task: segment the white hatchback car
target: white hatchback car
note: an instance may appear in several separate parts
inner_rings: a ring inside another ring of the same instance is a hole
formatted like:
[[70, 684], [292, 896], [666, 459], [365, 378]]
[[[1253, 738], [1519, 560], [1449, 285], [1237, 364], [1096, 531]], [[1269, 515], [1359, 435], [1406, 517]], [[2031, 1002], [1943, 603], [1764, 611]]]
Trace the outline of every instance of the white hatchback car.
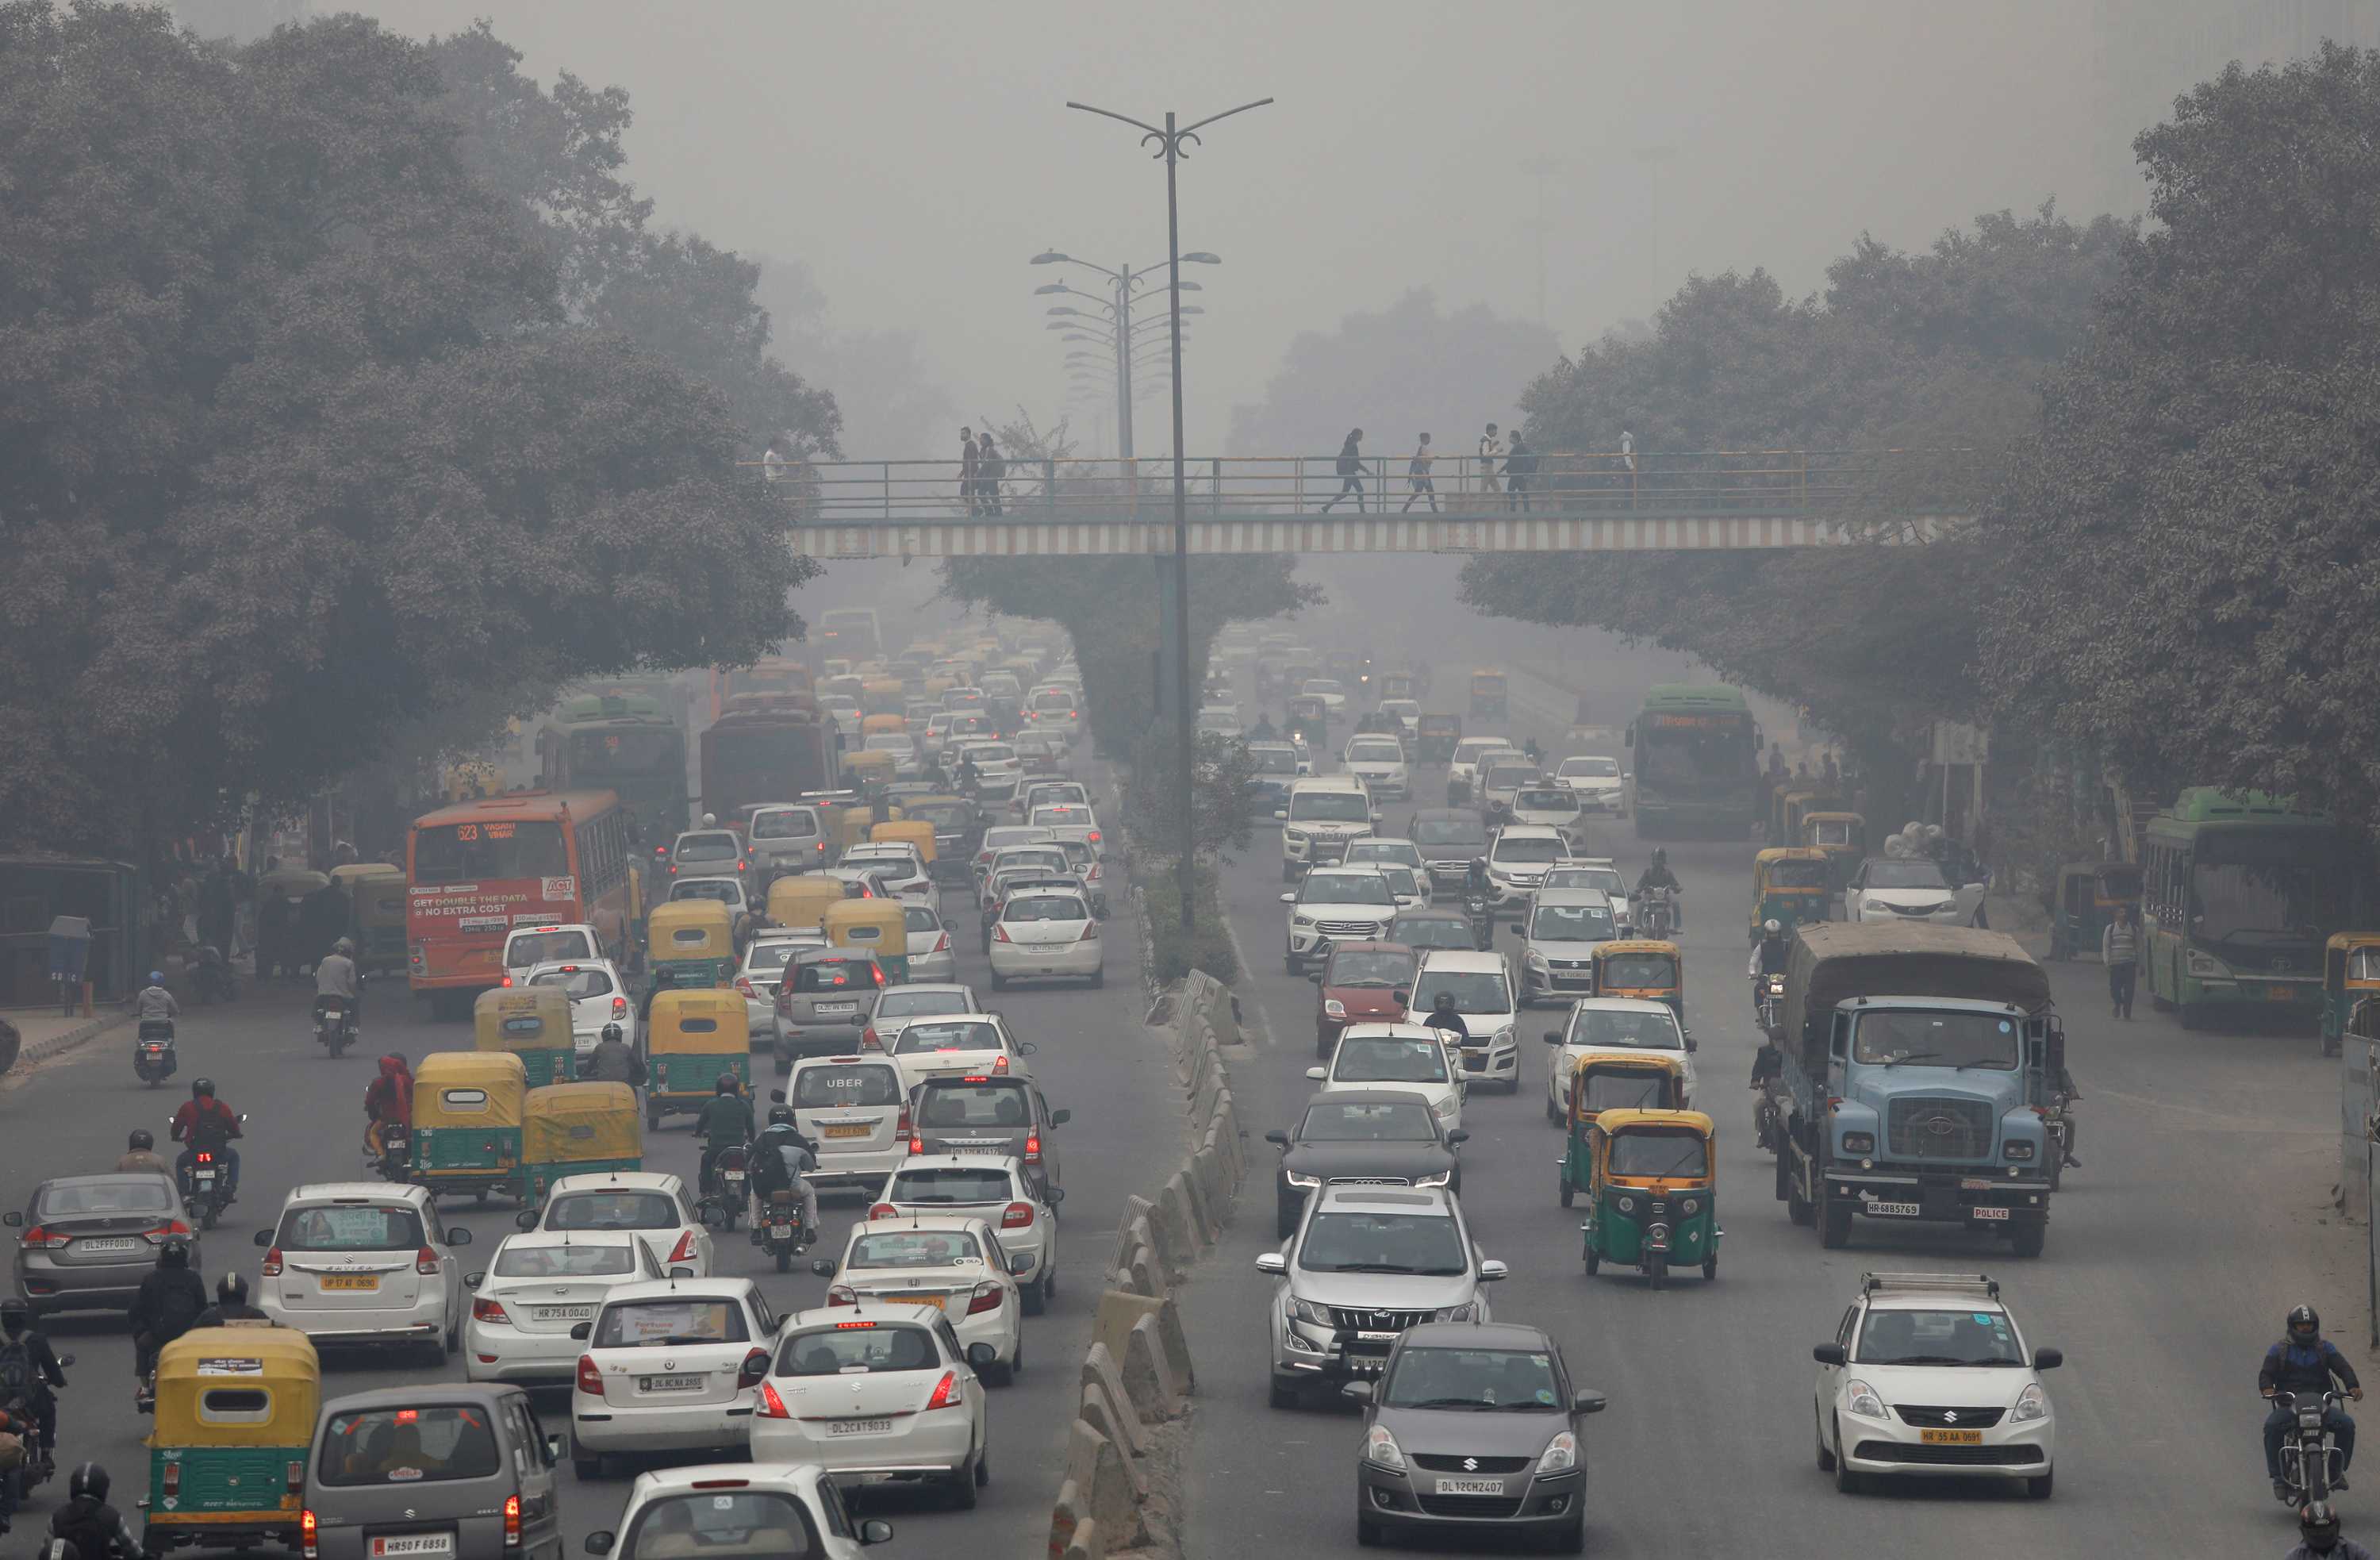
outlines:
[[917, 846], [905, 842], [879, 842], [852, 847], [844, 851], [838, 864], [846, 868], [864, 869], [876, 874], [894, 895], [906, 898], [931, 898], [935, 888]]
[[571, 1328], [583, 1346], [572, 1377], [571, 1450], [576, 1475], [583, 1481], [601, 1477], [608, 1454], [742, 1450], [747, 1443], [756, 1387], [767, 1371], [777, 1319], [752, 1279], [713, 1277], [625, 1285], [607, 1295], [594, 1318]]
[[673, 1174], [640, 1171], [605, 1171], [565, 1176], [552, 1183], [542, 1208], [523, 1211], [515, 1221], [523, 1231], [579, 1232], [632, 1230], [637, 1233], [665, 1276], [679, 1269], [691, 1269], [690, 1276], [702, 1277], [710, 1274], [713, 1256], [711, 1236], [682, 1178]]
[[1995, 1282], [1982, 1275], [1896, 1273], [1864, 1274], [1831, 1340], [1815, 1347], [1816, 1460], [1844, 1493], [1857, 1493], [1876, 1477], [2022, 1479], [2032, 1498], [2048, 1499], [2054, 1488], [2055, 1420], [2039, 1374], [2064, 1363], [2060, 1349], [2028, 1347]]
[[1402, 743], [1394, 736], [1383, 734], [1356, 735], [1346, 743], [1341, 761], [1345, 771], [1360, 776], [1375, 799], [1403, 799], [1411, 795], [1410, 773]]
[[503, 983], [508, 986], [526, 978], [530, 970], [550, 963], [604, 958], [600, 932], [589, 923], [556, 923], [516, 926], [507, 933], [503, 957], [504, 970]]
[[665, 1278], [649, 1249], [633, 1232], [517, 1233], [500, 1243], [488, 1272], [466, 1274], [465, 1284], [475, 1295], [463, 1335], [467, 1379], [473, 1382], [562, 1382], [570, 1379], [581, 1349], [570, 1328], [592, 1318], [603, 1297], [619, 1286]]
[[638, 1018], [618, 968], [607, 960], [576, 960], [540, 964], [531, 969], [521, 982], [525, 986], [552, 985], [563, 989], [571, 1002], [574, 1048], [582, 1058], [593, 1051], [608, 1025], [619, 1025], [624, 1042], [632, 1048], [638, 1045]]
[[1307, 1068], [1306, 1077], [1323, 1085], [1319, 1092], [1350, 1090], [1390, 1090], [1414, 1094], [1428, 1104], [1442, 1128], [1451, 1131], [1460, 1127], [1465, 1086], [1462, 1074], [1450, 1065], [1449, 1050], [1438, 1030], [1410, 1023], [1352, 1024], [1343, 1030], [1328, 1066]]
[[1048, 1185], [1046, 1177], [1013, 1155], [942, 1152], [906, 1157], [884, 1183], [868, 1212], [870, 1221], [924, 1214], [958, 1213], [980, 1217], [994, 1225], [1021, 1286], [1024, 1314], [1040, 1314], [1056, 1289], [1056, 1205], [1063, 1200], [1063, 1189]]
[[755, 1462], [808, 1466], [847, 1481], [937, 1486], [960, 1509], [973, 1508], [989, 1480], [987, 1396], [977, 1372], [993, 1364], [990, 1344], [963, 1345], [939, 1307], [917, 1305], [868, 1308], [863, 1316], [843, 1307], [796, 1312], [786, 1319], [751, 1422], [750, 1453]]
[[817, 1145], [817, 1166], [805, 1176], [818, 1189], [857, 1188], [872, 1191], [906, 1158], [906, 1086], [898, 1066], [882, 1055], [807, 1057], [797, 1061], [783, 1091], [800, 1131]]
[[466, 1310], [466, 1293], [454, 1248], [470, 1244], [472, 1232], [461, 1226], [443, 1231], [430, 1192], [418, 1186], [366, 1182], [304, 1185], [290, 1191], [275, 1226], [257, 1231], [254, 1243], [266, 1249], [257, 1305], [277, 1324], [301, 1331], [319, 1345], [416, 1345], [443, 1360], [456, 1347]]
[[1682, 1070], [1686, 1107], [1694, 1107], [1696, 1074], [1692, 1055], [1696, 1043], [1682, 1029], [1674, 1010], [1663, 1002], [1645, 998], [1588, 997], [1574, 1003], [1564, 1027], [1545, 1031], [1544, 1040], [1556, 1052], [1548, 1068], [1546, 1109], [1549, 1120], [1559, 1125], [1567, 1120], [1570, 1087], [1579, 1060], [1596, 1054], [1641, 1057], [1649, 1053], [1677, 1063]]
[[641, 1473], [636, 1479], [616, 1528], [594, 1530], [584, 1542], [588, 1554], [617, 1560], [680, 1560], [688, 1555], [799, 1555], [822, 1560], [858, 1560], [865, 1547], [891, 1542], [893, 1525], [879, 1517], [856, 1521], [825, 1470], [814, 1463], [736, 1463], [674, 1468]]
[[917, 1019], [905, 1028], [887, 1050], [900, 1072], [905, 1095], [929, 1078], [1014, 1074], [1030, 1077], [1032, 1069], [1023, 1061], [1037, 1050], [1033, 1042], [1017, 1041], [1000, 1014], [975, 1013]]
[[881, 1042], [887, 1043], [913, 1020], [940, 1015], [960, 1015], [981, 1011], [981, 1005], [970, 987], [959, 981], [912, 981], [886, 987], [880, 996], [871, 1022]]
[[820, 1259], [812, 1270], [829, 1280], [828, 1307], [851, 1307], [851, 1320], [865, 1320], [875, 1305], [932, 1305], [941, 1310], [963, 1346], [990, 1344], [994, 1358], [979, 1367], [979, 1373], [992, 1385], [1007, 1385], [1021, 1364], [1022, 1295], [1011, 1259], [990, 1224], [981, 1218], [944, 1215], [855, 1225], [841, 1261]]
[[1016, 980], [1082, 979], [1094, 988], [1104, 986], [1104, 942], [1087, 891], [1036, 888], [1019, 890], [1006, 896], [991, 932], [990, 953], [990, 979], [995, 991]]
[[1563, 758], [1556, 767], [1552, 777], [1556, 783], [1568, 786], [1578, 796], [1582, 810], [1621, 817], [1625, 811], [1625, 780], [1616, 758], [1597, 755], [1581, 755]]

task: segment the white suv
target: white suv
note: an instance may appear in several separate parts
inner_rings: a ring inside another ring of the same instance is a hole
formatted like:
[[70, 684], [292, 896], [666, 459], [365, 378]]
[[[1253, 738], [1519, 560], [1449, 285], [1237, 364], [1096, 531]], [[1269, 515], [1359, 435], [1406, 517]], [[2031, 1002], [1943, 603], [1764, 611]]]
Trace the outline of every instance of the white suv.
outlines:
[[363, 1182], [303, 1185], [289, 1192], [275, 1226], [257, 1231], [255, 1244], [266, 1248], [257, 1304], [274, 1323], [305, 1333], [319, 1344], [419, 1345], [443, 1361], [457, 1347], [468, 1299], [454, 1249], [471, 1243], [471, 1231], [460, 1226], [442, 1231], [431, 1196], [423, 1187]]
[[1388, 881], [1376, 867], [1318, 867], [1308, 872], [1297, 889], [1281, 894], [1281, 902], [1290, 907], [1287, 918], [1285, 964], [1289, 975], [1303, 976], [1306, 959], [1322, 956], [1324, 944], [1384, 940], [1400, 907]]
[[1360, 778], [1351, 775], [1301, 777], [1293, 784], [1284, 808], [1274, 814], [1282, 824], [1282, 882], [1293, 882], [1305, 868], [1340, 861], [1351, 841], [1373, 834], [1376, 815], [1369, 794]]
[[1517, 916], [1525, 910], [1528, 901], [1541, 884], [1548, 867], [1572, 859], [1571, 848], [1560, 830], [1543, 825], [1511, 824], [1498, 831], [1490, 845], [1487, 859], [1490, 908], [1494, 914]]
[[1440, 993], [1452, 993], [1468, 1035], [1459, 1049], [1465, 1075], [1470, 1082], [1500, 1084], [1518, 1094], [1517, 998], [1504, 957], [1499, 953], [1438, 949], [1425, 953], [1414, 980], [1406, 1021], [1427, 1026]]

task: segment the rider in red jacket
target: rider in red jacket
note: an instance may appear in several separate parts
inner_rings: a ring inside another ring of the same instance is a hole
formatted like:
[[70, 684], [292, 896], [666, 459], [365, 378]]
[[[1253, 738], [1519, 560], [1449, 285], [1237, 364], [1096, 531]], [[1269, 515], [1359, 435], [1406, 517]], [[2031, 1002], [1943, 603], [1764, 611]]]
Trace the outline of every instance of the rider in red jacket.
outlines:
[[177, 1174], [187, 1188], [188, 1171], [197, 1151], [203, 1148], [216, 1153], [224, 1162], [225, 1172], [224, 1193], [227, 1200], [237, 1193], [240, 1171], [240, 1157], [231, 1141], [243, 1136], [238, 1116], [216, 1098], [213, 1081], [202, 1077], [192, 1083], [192, 1099], [178, 1109], [171, 1127], [172, 1139], [186, 1145], [176, 1163]]
[[364, 1106], [369, 1121], [364, 1141], [366, 1153], [376, 1160], [382, 1152], [382, 1131], [389, 1125], [409, 1127], [413, 1081], [406, 1056], [398, 1053], [379, 1058], [379, 1072], [368, 1088]]

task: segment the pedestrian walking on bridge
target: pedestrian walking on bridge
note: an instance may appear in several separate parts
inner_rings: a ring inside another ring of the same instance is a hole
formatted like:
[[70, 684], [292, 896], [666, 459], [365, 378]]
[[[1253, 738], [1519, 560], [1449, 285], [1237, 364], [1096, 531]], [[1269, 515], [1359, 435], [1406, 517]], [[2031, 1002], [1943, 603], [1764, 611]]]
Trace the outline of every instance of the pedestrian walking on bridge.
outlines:
[[1324, 505], [1321, 512], [1325, 513], [1351, 493], [1356, 497], [1359, 513], [1366, 510], [1365, 491], [1362, 481], [1362, 458], [1359, 447], [1364, 430], [1357, 428], [1351, 431], [1336, 458], [1336, 471], [1342, 480], [1342, 485], [1339, 493]]

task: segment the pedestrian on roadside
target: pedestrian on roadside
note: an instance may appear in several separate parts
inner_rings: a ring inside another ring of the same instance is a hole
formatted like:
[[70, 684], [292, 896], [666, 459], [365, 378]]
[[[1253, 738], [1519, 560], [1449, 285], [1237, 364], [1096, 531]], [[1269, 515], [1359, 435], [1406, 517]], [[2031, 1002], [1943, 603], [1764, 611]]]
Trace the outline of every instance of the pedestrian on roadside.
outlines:
[[786, 462], [773, 441], [766, 448], [761, 463], [763, 477], [766, 483], [774, 485], [782, 480]]
[[1364, 430], [1357, 428], [1351, 431], [1336, 458], [1336, 472], [1342, 480], [1342, 485], [1339, 493], [1324, 505], [1321, 512], [1325, 513], [1351, 493], [1356, 496], [1359, 513], [1366, 511], [1365, 492], [1362, 482], [1362, 458], [1359, 447]]
[[979, 513], [994, 517], [1002, 515], [1001, 488], [1005, 473], [1005, 462], [998, 453], [991, 432], [987, 430], [979, 437], [978, 484], [981, 506]]
[[1505, 449], [1496, 423], [1488, 422], [1478, 443], [1478, 475], [1483, 494], [1493, 494], [1500, 490], [1496, 474], [1498, 461], [1504, 455]]
[[1506, 506], [1508, 510], [1529, 511], [1529, 484], [1537, 468], [1537, 456], [1526, 446], [1522, 432], [1516, 429], [1512, 435], [1504, 470], [1507, 490]]
[[1822, 770], [1825, 786], [1831, 792], [1840, 786], [1840, 775], [1836, 756], [1830, 749], [1823, 756]]
[[1427, 495], [1431, 513], [1439, 512], [1431, 473], [1435, 457], [1430, 445], [1432, 436], [1426, 432], [1419, 434], [1419, 442], [1409, 466], [1409, 484], [1412, 490], [1402, 512], [1409, 512], [1416, 499]]
[[2137, 907], [2128, 904], [2119, 907], [2118, 915], [2103, 932], [2102, 954], [2107, 971], [2114, 1018], [2131, 1019], [2138, 971], [2139, 926]]
[[978, 487], [980, 457], [971, 428], [963, 426], [959, 492], [970, 516], [981, 513]]

